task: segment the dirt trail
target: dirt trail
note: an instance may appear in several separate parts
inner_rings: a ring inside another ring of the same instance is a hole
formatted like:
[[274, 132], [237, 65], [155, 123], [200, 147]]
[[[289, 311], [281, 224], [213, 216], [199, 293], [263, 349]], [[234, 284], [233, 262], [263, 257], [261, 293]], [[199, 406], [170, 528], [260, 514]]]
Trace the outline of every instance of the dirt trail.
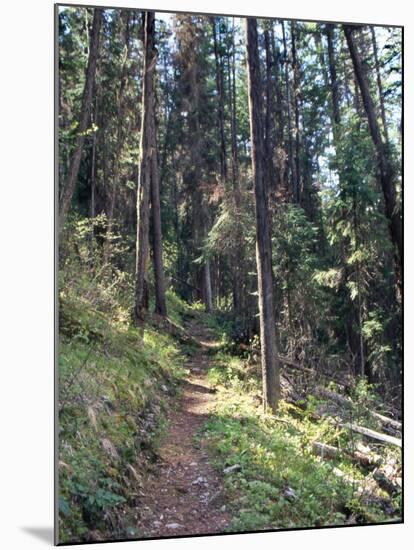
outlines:
[[198, 348], [185, 364], [190, 370], [183, 387], [183, 392], [176, 409], [170, 412], [168, 432], [160, 448], [160, 459], [146, 481], [142, 492], [145, 496], [140, 499], [140, 518], [137, 524], [142, 537], [159, 537], [195, 534], [222, 533], [230, 520], [225, 504], [222, 489], [222, 479], [209, 463], [208, 453], [202, 440], [199, 448], [194, 445], [194, 436], [205, 421], [214, 404], [214, 394], [208, 385], [207, 376], [210, 360], [208, 353], [216, 344], [208, 330], [192, 321], [189, 334], [198, 342]]

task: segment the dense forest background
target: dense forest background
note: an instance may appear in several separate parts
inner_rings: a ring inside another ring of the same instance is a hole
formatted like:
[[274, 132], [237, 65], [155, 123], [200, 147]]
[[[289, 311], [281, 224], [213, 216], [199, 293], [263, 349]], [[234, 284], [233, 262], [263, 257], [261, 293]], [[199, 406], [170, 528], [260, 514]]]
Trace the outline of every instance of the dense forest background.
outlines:
[[[341, 390], [365, 408], [378, 408], [382, 416], [401, 429], [402, 363], [402, 246], [401, 210], [402, 194], [402, 28], [200, 15], [141, 12], [137, 10], [60, 7], [58, 15], [58, 150], [60, 335], [60, 413], [63, 435], [61, 451], [65, 484], [61, 504], [67, 539], [86, 536], [84, 524], [99, 523], [103, 510], [115, 508], [124, 502], [112, 480], [103, 490], [102, 501], [86, 506], [88, 493], [81, 481], [72, 486], [64, 473], [77, 468], [70, 461], [77, 429], [68, 421], [78, 406], [96, 431], [98, 387], [93, 389], [95, 398], [85, 398], [92, 381], [84, 379], [89, 362], [96, 367], [132, 354], [131, 345], [157, 355], [157, 338], [165, 348], [164, 365], [174, 362], [164, 335], [179, 337], [181, 316], [196, 312], [219, 333], [226, 353], [250, 364], [261, 364], [262, 391], [258, 398], [268, 412], [280, 410], [288, 373], [281, 377], [282, 368], [298, 369], [302, 376], [291, 384], [302, 399], [319, 387]], [[108, 437], [103, 449], [114, 459], [119, 452]], [[89, 472], [85, 456], [79, 464]], [[125, 377], [125, 393], [132, 388]]]

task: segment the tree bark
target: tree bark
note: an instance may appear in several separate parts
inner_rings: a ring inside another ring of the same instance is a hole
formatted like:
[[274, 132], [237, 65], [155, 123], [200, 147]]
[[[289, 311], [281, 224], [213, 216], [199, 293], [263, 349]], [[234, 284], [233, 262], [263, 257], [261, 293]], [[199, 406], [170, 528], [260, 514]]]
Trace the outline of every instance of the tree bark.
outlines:
[[93, 134], [91, 167], [91, 192], [90, 213], [90, 217], [93, 218], [95, 217], [96, 207], [96, 200], [95, 196], [96, 190], [96, 131]]
[[262, 88], [258, 47], [257, 23], [255, 18], [246, 18], [246, 39], [250, 127], [252, 147], [252, 160], [255, 195], [256, 225], [256, 255], [258, 279], [262, 373], [263, 379], [263, 400], [265, 409], [276, 410], [280, 394], [279, 364], [277, 356], [275, 324], [273, 300], [273, 283], [271, 242], [268, 201], [264, 177], [263, 158], [263, 135], [262, 118], [260, 106], [262, 99]]
[[224, 182], [227, 182], [227, 162], [226, 147], [224, 127], [224, 99], [223, 82], [222, 63], [220, 62], [219, 45], [216, 30], [216, 18], [212, 16], [211, 21], [213, 36], [216, 73], [216, 85], [218, 97], [218, 117], [220, 141], [220, 158], [221, 176]]
[[81, 160], [83, 147], [85, 139], [85, 133], [88, 127], [96, 72], [96, 68], [99, 51], [99, 38], [102, 19], [102, 9], [95, 8], [94, 13], [86, 74], [85, 84], [83, 93], [79, 123], [77, 130], [77, 135], [75, 149], [70, 161], [69, 171], [66, 184], [63, 190], [60, 202], [60, 228], [64, 224], [66, 217], [71, 205], [72, 199], [76, 185]]
[[243, 239], [241, 224], [238, 222], [241, 210], [241, 196], [239, 182], [239, 168], [237, 144], [236, 87], [236, 66], [235, 43], [235, 26], [233, 17], [232, 28], [232, 47], [227, 56], [228, 86], [228, 92], [230, 112], [231, 150], [231, 164], [233, 195], [236, 222], [235, 226], [234, 243], [229, 253], [232, 276], [232, 284], [233, 306], [236, 317], [240, 318], [243, 308], [243, 276], [244, 262], [242, 241]]
[[377, 432], [368, 428], [351, 423], [341, 423], [340, 426], [348, 429], [352, 431], [360, 434], [368, 438], [373, 439], [380, 442], [402, 447], [402, 440], [393, 436]]
[[270, 48], [270, 36], [269, 29], [265, 27], [264, 32], [265, 58], [266, 70], [266, 84], [265, 91], [266, 95], [265, 116], [264, 146], [265, 154], [265, 168], [267, 187], [269, 191], [273, 188], [275, 188], [275, 180], [273, 158], [273, 153], [275, 145], [273, 135], [274, 105], [274, 95], [272, 81], [272, 58]]
[[211, 281], [211, 277], [210, 260], [206, 259], [204, 266], [204, 275], [205, 291], [205, 295], [206, 311], [210, 313], [213, 309], [212, 286]]
[[294, 159], [293, 136], [291, 105], [291, 94], [289, 78], [289, 72], [288, 63], [289, 57], [287, 49], [287, 42], [284, 22], [282, 19], [282, 31], [284, 51], [285, 77], [286, 101], [287, 107], [288, 129], [288, 164], [291, 175], [291, 195], [294, 200], [296, 199], [297, 176], [296, 171], [296, 164]]
[[124, 94], [128, 76], [127, 71], [127, 63], [130, 53], [129, 28], [129, 11], [122, 10], [120, 16], [120, 22], [121, 28], [120, 32], [122, 40], [126, 49], [126, 55], [123, 59], [121, 67], [119, 88], [117, 95], [117, 115], [116, 138], [115, 155], [113, 163], [113, 175], [111, 183], [109, 206], [107, 210], [107, 222], [106, 241], [104, 251], [104, 257], [105, 261], [109, 260], [111, 248], [111, 237], [112, 237], [115, 208], [121, 173], [121, 166], [120, 159], [125, 138], [124, 125], [125, 124], [124, 117]]
[[162, 226], [161, 221], [160, 192], [158, 162], [155, 119], [154, 104], [152, 107], [151, 127], [152, 147], [151, 172], [151, 201], [153, 229], [153, 258], [155, 285], [155, 313], [163, 316], [167, 316], [167, 310], [165, 292], [165, 281], [163, 259]]
[[300, 90], [300, 69], [297, 54], [296, 42], [297, 38], [297, 30], [295, 21], [291, 21], [291, 37], [292, 57], [293, 79], [293, 94], [294, 116], [295, 130], [294, 128], [295, 138], [295, 156], [294, 160], [295, 164], [295, 175], [296, 179], [295, 184], [295, 192], [294, 197], [297, 204], [301, 204], [301, 190], [300, 152], [301, 142], [299, 117], [300, 105], [300, 100], [299, 96]]
[[270, 31], [271, 33], [271, 44], [274, 72], [274, 84], [276, 100], [275, 103], [276, 116], [274, 121], [275, 127], [276, 154], [275, 185], [274, 191], [282, 195], [282, 184], [285, 188], [285, 195], [288, 187], [287, 181], [284, 181], [286, 172], [286, 160], [283, 155], [284, 151], [285, 117], [283, 104], [282, 83], [280, 72], [280, 60], [281, 56], [278, 46], [276, 46], [275, 41], [274, 27], [272, 23]]
[[326, 24], [326, 33], [328, 45], [328, 59], [329, 63], [330, 85], [331, 89], [332, 109], [333, 125], [333, 129], [334, 135], [340, 123], [339, 96], [339, 85], [337, 77], [335, 61], [334, 44], [334, 37], [333, 35], [334, 29], [332, 24]]
[[403, 255], [402, 234], [402, 225], [397, 205], [393, 171], [387, 147], [382, 141], [380, 129], [376, 115], [374, 104], [369, 87], [368, 79], [353, 34], [354, 28], [348, 25], [344, 25], [344, 30], [348, 46], [352, 60], [356, 77], [361, 94], [368, 122], [372, 140], [376, 151], [381, 185], [384, 197], [385, 207], [385, 211], [389, 224], [389, 229], [392, 241], [396, 249], [396, 255], [395, 264], [397, 278], [401, 286], [401, 267]]
[[135, 290], [134, 320], [137, 327], [143, 329], [147, 307], [147, 299], [146, 294], [149, 245], [149, 207], [151, 188], [152, 156], [154, 152], [151, 146], [151, 107], [153, 103], [153, 77], [156, 60], [154, 48], [154, 28], [155, 18], [153, 12], [144, 12], [144, 56], [142, 102], [140, 146], [140, 160], [137, 193], [137, 228], [136, 251]]
[[233, 187], [238, 189], [238, 161], [237, 138], [237, 127], [236, 104], [236, 64], [235, 41], [235, 27], [234, 18], [233, 16], [232, 37], [232, 70], [231, 77], [232, 75], [231, 98], [231, 133], [232, 155], [232, 169]]
[[378, 55], [378, 50], [375, 31], [374, 25], [370, 27], [371, 33], [372, 41], [377, 82], [378, 91], [381, 113], [381, 117], [383, 128], [385, 143], [387, 144], [389, 141], [388, 130], [386, 118], [384, 99], [382, 82], [381, 77], [379, 60]]

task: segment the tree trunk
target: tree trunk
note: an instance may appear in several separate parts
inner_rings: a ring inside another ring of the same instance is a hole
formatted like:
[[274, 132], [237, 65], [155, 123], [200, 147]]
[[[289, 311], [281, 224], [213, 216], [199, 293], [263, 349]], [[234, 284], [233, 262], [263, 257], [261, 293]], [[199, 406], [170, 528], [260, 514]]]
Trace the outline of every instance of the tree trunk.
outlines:
[[205, 291], [205, 295], [206, 311], [210, 313], [213, 309], [212, 287], [211, 280], [210, 260], [206, 259], [204, 266], [204, 277]]
[[255, 18], [246, 18], [246, 38], [250, 127], [252, 146], [252, 160], [255, 195], [256, 225], [256, 254], [258, 278], [262, 371], [263, 379], [263, 400], [265, 409], [276, 410], [280, 394], [279, 364], [277, 357], [275, 323], [273, 301], [273, 280], [272, 267], [271, 238], [270, 234], [268, 200], [264, 178], [263, 157], [263, 134], [261, 110], [262, 88], [258, 47], [257, 23]]
[[295, 139], [295, 156], [294, 160], [295, 164], [295, 174], [296, 178], [295, 185], [295, 191], [294, 198], [296, 203], [300, 205], [301, 199], [301, 188], [300, 153], [301, 139], [300, 135], [299, 120], [300, 103], [299, 98], [300, 76], [300, 69], [297, 57], [297, 51], [296, 47], [297, 33], [296, 23], [291, 20], [291, 34], [292, 56], [293, 80], [293, 95], [294, 115], [295, 129], [294, 127]]
[[284, 52], [285, 74], [286, 101], [287, 107], [288, 129], [288, 161], [291, 177], [291, 196], [295, 201], [296, 195], [296, 186], [297, 182], [296, 165], [294, 159], [293, 136], [291, 105], [291, 94], [289, 78], [288, 58], [287, 45], [284, 21], [282, 19], [282, 29]]
[[235, 27], [234, 18], [233, 16], [232, 37], [232, 74], [231, 101], [232, 106], [231, 113], [231, 132], [232, 154], [232, 167], [233, 187], [238, 189], [238, 161], [237, 138], [237, 127], [236, 104], [236, 65], [235, 42]]
[[352, 60], [356, 77], [361, 94], [366, 114], [373, 143], [376, 151], [381, 185], [384, 197], [385, 207], [385, 211], [389, 224], [389, 229], [392, 241], [396, 249], [395, 265], [397, 278], [401, 286], [401, 266], [403, 254], [402, 235], [402, 229], [400, 215], [397, 207], [396, 194], [394, 186], [394, 176], [388, 150], [386, 146], [382, 141], [380, 129], [376, 115], [374, 104], [369, 87], [368, 79], [353, 34], [354, 28], [348, 25], [344, 25], [344, 30]]
[[228, 86], [228, 92], [230, 112], [231, 148], [232, 181], [234, 206], [236, 218], [234, 241], [232, 248], [229, 253], [232, 276], [232, 287], [233, 307], [236, 317], [239, 318], [242, 312], [243, 306], [243, 299], [242, 295], [244, 258], [242, 240], [243, 242], [242, 228], [238, 221], [241, 210], [241, 198], [239, 182], [239, 174], [237, 142], [236, 89], [236, 67], [235, 44], [235, 32], [234, 19], [233, 17], [232, 28], [232, 49], [227, 56]]
[[96, 207], [96, 200], [95, 196], [96, 192], [96, 132], [94, 132], [92, 139], [93, 140], [92, 145], [91, 173], [91, 192], [90, 213], [90, 217], [93, 218], [95, 217]]
[[152, 212], [153, 234], [153, 258], [155, 285], [155, 312], [162, 316], [167, 316], [167, 310], [165, 292], [165, 282], [163, 260], [162, 228], [161, 221], [160, 192], [158, 162], [155, 121], [154, 104], [152, 107], [151, 126], [152, 146], [151, 173], [151, 202]]
[[220, 158], [221, 176], [223, 181], [227, 183], [227, 161], [225, 137], [224, 126], [224, 113], [223, 80], [222, 63], [220, 62], [219, 45], [217, 38], [216, 27], [216, 18], [212, 16], [211, 21], [213, 36], [215, 61], [216, 85], [218, 97], [218, 121], [220, 140]]
[[67, 181], [60, 200], [60, 228], [64, 224], [66, 217], [71, 205], [72, 199], [76, 185], [81, 160], [83, 147], [85, 139], [85, 133], [88, 127], [90, 117], [90, 113], [99, 49], [99, 38], [102, 19], [102, 10], [95, 7], [90, 42], [88, 60], [85, 83], [82, 100], [80, 117], [77, 129], [77, 135], [75, 149], [71, 157]]
[[264, 142], [265, 158], [265, 170], [267, 189], [270, 190], [275, 188], [275, 180], [273, 158], [274, 144], [273, 131], [274, 109], [274, 94], [272, 82], [272, 58], [270, 48], [270, 36], [269, 29], [265, 27], [264, 34], [265, 55], [266, 73], [266, 85], [265, 92], [266, 96], [265, 117]]
[[329, 63], [330, 85], [331, 89], [332, 109], [333, 127], [334, 137], [340, 122], [339, 97], [339, 85], [337, 77], [335, 61], [334, 45], [333, 43], [334, 37], [333, 35], [334, 29], [332, 24], [326, 24], [326, 33], [328, 45], [328, 59]]
[[272, 23], [271, 28], [271, 44], [274, 72], [275, 93], [276, 99], [275, 105], [276, 115], [274, 122], [275, 126], [275, 136], [276, 146], [275, 151], [276, 155], [275, 184], [275, 194], [279, 192], [279, 196], [283, 195], [282, 190], [282, 185], [284, 188], [284, 194], [286, 195], [288, 185], [285, 180], [286, 168], [286, 161], [284, 153], [285, 116], [283, 103], [282, 82], [280, 72], [280, 59], [281, 57], [279, 49], [275, 43], [274, 27]]
[[153, 77], [156, 60], [154, 48], [154, 28], [155, 18], [153, 12], [144, 12], [144, 55], [141, 126], [140, 145], [140, 159], [137, 194], [137, 229], [136, 252], [135, 291], [134, 319], [136, 326], [143, 329], [147, 304], [146, 290], [147, 286], [147, 275], [149, 244], [149, 205], [151, 189], [152, 156], [154, 152], [151, 146], [151, 108], [154, 100]]
[[381, 112], [381, 117], [383, 128], [385, 143], [388, 144], [389, 142], [388, 129], [386, 121], [384, 98], [380, 69], [377, 44], [375, 30], [374, 26], [370, 26], [374, 56], [376, 75], [379, 99]]
[[123, 147], [125, 137], [124, 126], [125, 122], [124, 119], [124, 94], [128, 76], [127, 71], [127, 63], [130, 53], [129, 28], [129, 12], [122, 10], [120, 17], [121, 21], [121, 37], [127, 52], [122, 63], [120, 77], [120, 83], [117, 96], [117, 117], [116, 138], [115, 155], [113, 163], [113, 175], [111, 183], [110, 200], [109, 207], [107, 211], [107, 222], [106, 241], [104, 251], [104, 260], [108, 261], [110, 256], [115, 208], [121, 173], [121, 166], [120, 159]]

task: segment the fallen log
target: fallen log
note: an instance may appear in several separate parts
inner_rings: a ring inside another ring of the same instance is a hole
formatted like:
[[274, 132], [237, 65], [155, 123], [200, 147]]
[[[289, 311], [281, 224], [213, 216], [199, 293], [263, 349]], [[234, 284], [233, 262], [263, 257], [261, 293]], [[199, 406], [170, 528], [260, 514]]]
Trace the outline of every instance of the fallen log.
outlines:
[[317, 372], [313, 369], [311, 369], [293, 361], [291, 359], [281, 356], [277, 355], [278, 359], [281, 363], [296, 369], [309, 373], [316, 376]]
[[385, 434], [357, 425], [350, 423], [340, 423], [340, 426], [349, 429], [354, 432], [358, 433], [366, 437], [385, 443], [395, 445], [402, 448], [402, 443], [401, 439]]
[[372, 467], [377, 467], [381, 465], [382, 460], [380, 456], [376, 454], [366, 454], [360, 451], [356, 450], [353, 454], [352, 459], [357, 462], [362, 466], [367, 468]]
[[402, 432], [402, 423], [378, 413], [375, 412], [371, 412], [371, 415], [375, 418], [380, 421], [383, 426], [389, 426], [391, 427], [396, 431]]
[[[373, 478], [380, 488], [384, 490], [390, 495], [392, 495], [401, 490], [401, 484], [400, 479], [395, 480], [388, 478], [385, 472], [381, 470], [382, 459], [377, 455], [368, 455], [357, 450], [352, 453], [344, 451], [343, 453], [351, 459], [351, 460], [359, 465], [369, 468], [375, 467], [372, 474]], [[338, 458], [342, 453], [340, 449], [336, 447], [316, 441], [312, 442], [312, 452], [323, 460], [330, 460]], [[349, 481], [346, 474], [337, 468], [334, 468], [334, 473]]]
[[349, 387], [350, 383], [345, 380], [331, 374], [329, 375], [323, 372], [320, 372], [310, 368], [306, 367], [301, 364], [294, 361], [286, 357], [278, 355], [277, 357], [280, 363], [284, 365], [292, 368], [298, 370], [311, 374], [313, 376], [318, 376], [328, 380], [333, 381], [340, 385], [345, 387]]
[[312, 442], [312, 450], [313, 454], [319, 456], [323, 459], [327, 458], [328, 459], [335, 459], [341, 454], [340, 450], [336, 447], [316, 441]]
[[380, 457], [377, 455], [370, 455], [357, 450], [351, 452], [344, 450], [342, 451], [338, 448], [315, 440], [312, 444], [312, 453], [324, 459], [333, 459], [338, 458], [341, 454], [345, 455], [358, 464], [365, 467], [376, 467], [380, 466], [382, 462]]
[[[329, 399], [337, 404], [345, 407], [350, 409], [354, 405], [352, 401], [348, 398], [337, 393], [322, 387], [318, 385], [314, 391], [318, 396]], [[395, 431], [401, 432], [402, 428], [401, 422], [392, 419], [374, 411], [368, 411], [369, 414], [374, 418], [379, 421], [384, 428], [387, 426], [391, 427]]]
[[[381, 433], [368, 428], [347, 422], [340, 422], [328, 414], [320, 412], [318, 413], [313, 412], [309, 415], [315, 420], [318, 420], [322, 418], [326, 418], [331, 423], [338, 426], [349, 429], [354, 432], [359, 433], [364, 436], [383, 443], [395, 445], [401, 448], [402, 446], [402, 440], [390, 435]], [[306, 409], [306, 403], [301, 403], [287, 397], [286, 401], [302, 409]]]
[[391, 480], [386, 477], [383, 472], [377, 470], [373, 472], [373, 477], [378, 484], [383, 490], [392, 495], [401, 490], [401, 486], [398, 482]]
[[351, 408], [353, 404], [351, 400], [337, 393], [327, 389], [321, 386], [317, 386], [313, 392], [320, 397], [328, 399], [344, 407]]

